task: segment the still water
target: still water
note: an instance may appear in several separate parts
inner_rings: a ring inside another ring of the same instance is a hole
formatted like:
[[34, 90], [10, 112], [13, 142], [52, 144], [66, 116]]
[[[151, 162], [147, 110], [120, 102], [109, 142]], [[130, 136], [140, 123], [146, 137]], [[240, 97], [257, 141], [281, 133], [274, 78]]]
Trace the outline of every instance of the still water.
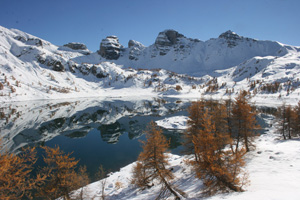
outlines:
[[[108, 100], [90, 99], [78, 99], [80, 100], [39, 101], [8, 103], [2, 104], [0, 108], [0, 129], [3, 149], [11, 152], [18, 153], [26, 146], [36, 146], [38, 150], [38, 156], [42, 158], [41, 146], [46, 146], [53, 147], [58, 146], [66, 153], [73, 152], [72, 156], [79, 160], [79, 165], [86, 165], [90, 177], [93, 178], [93, 175], [101, 164], [106, 170], [113, 171], [117, 171], [122, 167], [136, 160], [139, 154], [142, 150], [140, 140], [145, 140], [144, 130], [149, 122], [159, 120], [168, 117], [183, 115], [188, 116], [187, 109], [191, 102], [187, 101], [183, 102], [177, 99], [159, 99], [128, 101], [112, 99]], [[170, 152], [176, 154], [180, 154], [182, 150], [182, 131], [170, 130], [163, 129], [163, 132], [167, 139], [170, 139]], [[264, 115], [268, 115], [274, 113], [277, 109], [265, 107], [259, 109], [260, 114], [257, 120], [262, 128], [260, 131], [261, 135], [266, 129], [267, 125], [264, 120]], [[39, 159], [37, 164], [41, 166], [43, 165], [42, 159]]]
[[[136, 160], [142, 149], [139, 140], [146, 140], [143, 132], [150, 121], [154, 121], [173, 116], [186, 115], [189, 102], [184, 102], [174, 99], [160, 99], [129, 101], [115, 100], [81, 99], [67, 101], [63, 100], [57, 101], [42, 101], [11, 103], [3, 104], [0, 110], [1, 119], [0, 123], [1, 136], [3, 139], [3, 147], [9, 151], [17, 153], [21, 151], [22, 147], [31, 146], [36, 146], [38, 150], [38, 154], [41, 158], [42, 151], [38, 147], [45, 146], [53, 147], [58, 146], [66, 153], [73, 152], [72, 156], [79, 160], [79, 165], [86, 165], [91, 178], [101, 164], [107, 170], [114, 171]], [[170, 151], [176, 154], [180, 154], [181, 150], [182, 132], [174, 130], [163, 130], [164, 135], [171, 141], [170, 147]], [[42, 165], [41, 159], [37, 164]]]

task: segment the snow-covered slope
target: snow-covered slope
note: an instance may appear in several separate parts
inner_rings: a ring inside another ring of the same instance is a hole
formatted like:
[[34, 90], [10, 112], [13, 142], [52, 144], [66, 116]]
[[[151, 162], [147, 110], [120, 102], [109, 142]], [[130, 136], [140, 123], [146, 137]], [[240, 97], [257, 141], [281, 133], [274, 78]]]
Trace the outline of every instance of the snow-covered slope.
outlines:
[[[179, 73], [187, 73], [191, 75], [202, 75], [209, 74], [213, 71], [219, 69], [225, 69], [239, 64], [255, 56], [266, 56], [270, 55], [275, 56], [281, 56], [287, 53], [287, 47], [277, 42], [265, 41], [259, 41], [242, 37], [233, 32], [228, 31], [220, 35], [219, 38], [211, 39], [205, 42], [195, 39], [187, 38], [173, 30], [167, 30], [160, 33], [159, 34], [154, 44], [147, 48], [141, 49], [140, 56], [137, 56], [137, 59], [128, 62], [128, 50], [125, 48], [123, 55], [115, 63], [126, 63], [125, 65], [143, 68], [162, 68]], [[169, 35], [176, 35], [173, 38]]]
[[116, 36], [109, 36], [101, 41], [99, 52], [90, 52], [84, 44], [70, 43], [60, 47], [39, 38], [15, 29], [10, 30], [0, 26], [0, 101], [19, 101], [37, 99], [55, 99], [100, 96], [116, 96], [158, 96], [196, 97], [205, 96], [216, 98], [226, 98], [237, 93], [241, 89], [249, 90], [254, 97], [253, 101], [263, 102], [266, 97], [280, 102], [284, 100], [292, 104], [299, 101], [300, 57], [300, 48], [282, 44], [278, 42], [256, 40], [240, 36], [229, 30], [218, 37], [204, 42], [197, 39], [187, 38], [183, 35], [173, 30], [167, 30], [160, 32], [154, 44], [147, 47], [136, 41], [130, 40], [127, 48], [120, 44]]

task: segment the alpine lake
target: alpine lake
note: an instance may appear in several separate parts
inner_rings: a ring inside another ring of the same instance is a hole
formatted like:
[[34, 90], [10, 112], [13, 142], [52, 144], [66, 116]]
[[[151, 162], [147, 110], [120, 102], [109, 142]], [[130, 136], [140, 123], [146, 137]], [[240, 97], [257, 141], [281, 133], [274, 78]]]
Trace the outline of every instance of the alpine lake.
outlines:
[[[21, 152], [24, 147], [36, 147], [38, 159], [37, 166], [43, 166], [43, 152], [40, 146], [45, 146], [54, 147], [58, 146], [66, 153], [72, 153], [71, 156], [79, 160], [79, 165], [86, 165], [91, 181], [96, 181], [93, 177], [101, 164], [106, 171], [113, 172], [137, 160], [139, 154], [142, 150], [142, 145], [140, 141], [145, 140], [145, 131], [147, 126], [151, 121], [155, 121], [174, 116], [188, 116], [187, 109], [191, 102], [188, 100], [155, 98], [144, 100], [130, 100], [130, 101], [119, 99], [82, 99], [20, 102], [8, 103], [2, 103], [0, 110], [0, 130], [2, 141], [2, 151], [8, 151], [17, 154]], [[170, 141], [170, 146], [169, 151], [174, 154], [181, 154], [183, 149], [181, 145], [183, 141], [183, 130], [168, 130], [162, 128], [164, 136]], [[273, 113], [275, 108], [262, 107], [260, 117], [258, 117], [258, 121], [262, 128], [261, 134], [268, 126], [264, 121], [263, 117]]]

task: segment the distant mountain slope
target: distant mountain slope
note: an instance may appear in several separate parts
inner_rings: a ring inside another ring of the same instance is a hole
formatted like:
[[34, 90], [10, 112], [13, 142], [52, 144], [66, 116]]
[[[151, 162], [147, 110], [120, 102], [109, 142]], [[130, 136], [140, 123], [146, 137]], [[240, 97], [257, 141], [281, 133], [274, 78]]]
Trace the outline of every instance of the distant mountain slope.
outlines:
[[37, 99], [55, 99], [100, 96], [128, 96], [158, 96], [195, 97], [206, 96], [216, 98], [226, 98], [237, 93], [241, 88], [249, 91], [256, 101], [264, 102], [263, 98], [271, 98], [279, 102], [285, 100], [294, 103], [299, 101], [300, 55], [300, 48], [271, 41], [262, 41], [240, 36], [231, 31], [224, 32], [217, 38], [203, 42], [197, 39], [187, 38], [183, 35], [173, 30], [166, 30], [159, 33], [154, 44], [147, 47], [136, 41], [130, 40], [126, 48], [120, 44], [116, 36], [109, 36], [101, 41], [99, 52], [90, 52], [84, 44], [76, 43], [69, 43], [63, 46], [56, 46], [44, 40], [15, 29], [10, 30], [0, 26], [0, 101], [19, 101]]
[[[224, 32], [218, 37], [204, 42], [197, 39], [186, 38], [185, 36], [173, 30], [166, 30], [159, 33], [154, 44], [148, 47], [144, 47], [142, 44], [135, 41], [129, 41], [128, 47], [124, 48], [118, 41], [117, 36], [109, 36], [101, 42], [100, 49], [98, 52], [101, 56], [100, 61], [111, 60], [116, 63], [127, 67], [152, 69], [155, 68], [163, 68], [178, 73], [183, 73], [191, 75], [203, 75], [208, 74], [215, 70], [228, 68], [239, 64], [255, 56], [282, 56], [291, 51], [298, 52], [299, 48], [294, 47], [281, 44], [277, 42], [269, 41], [260, 41], [240, 36], [231, 31]], [[92, 56], [94, 59], [94, 55], [90, 55], [84, 59], [87, 63]]]

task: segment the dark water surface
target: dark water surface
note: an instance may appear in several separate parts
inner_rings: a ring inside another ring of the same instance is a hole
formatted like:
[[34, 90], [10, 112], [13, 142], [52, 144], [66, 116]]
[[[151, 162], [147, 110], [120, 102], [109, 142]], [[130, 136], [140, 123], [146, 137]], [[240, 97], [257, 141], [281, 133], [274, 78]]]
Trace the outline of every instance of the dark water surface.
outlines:
[[[12, 152], [18, 153], [26, 146], [36, 146], [38, 150], [38, 156], [42, 158], [42, 152], [39, 146], [46, 146], [53, 147], [58, 146], [66, 153], [73, 152], [72, 156], [79, 160], [79, 165], [86, 165], [91, 178], [101, 164], [107, 170], [115, 171], [124, 166], [136, 160], [142, 149], [139, 140], [145, 140], [144, 131], [149, 122], [159, 120], [168, 117], [182, 115], [187, 115], [186, 109], [190, 102], [184, 102], [174, 99], [160, 99], [129, 101], [115, 100], [103, 101], [95, 99], [83, 99], [74, 101], [22, 102], [4, 105], [1, 109], [3, 118], [1, 120], [1, 134], [5, 148]], [[171, 141], [170, 148], [170, 152], [180, 155], [181, 149], [182, 132], [174, 130], [163, 130], [163, 134]], [[37, 165], [43, 165], [42, 159], [40, 159]]]

